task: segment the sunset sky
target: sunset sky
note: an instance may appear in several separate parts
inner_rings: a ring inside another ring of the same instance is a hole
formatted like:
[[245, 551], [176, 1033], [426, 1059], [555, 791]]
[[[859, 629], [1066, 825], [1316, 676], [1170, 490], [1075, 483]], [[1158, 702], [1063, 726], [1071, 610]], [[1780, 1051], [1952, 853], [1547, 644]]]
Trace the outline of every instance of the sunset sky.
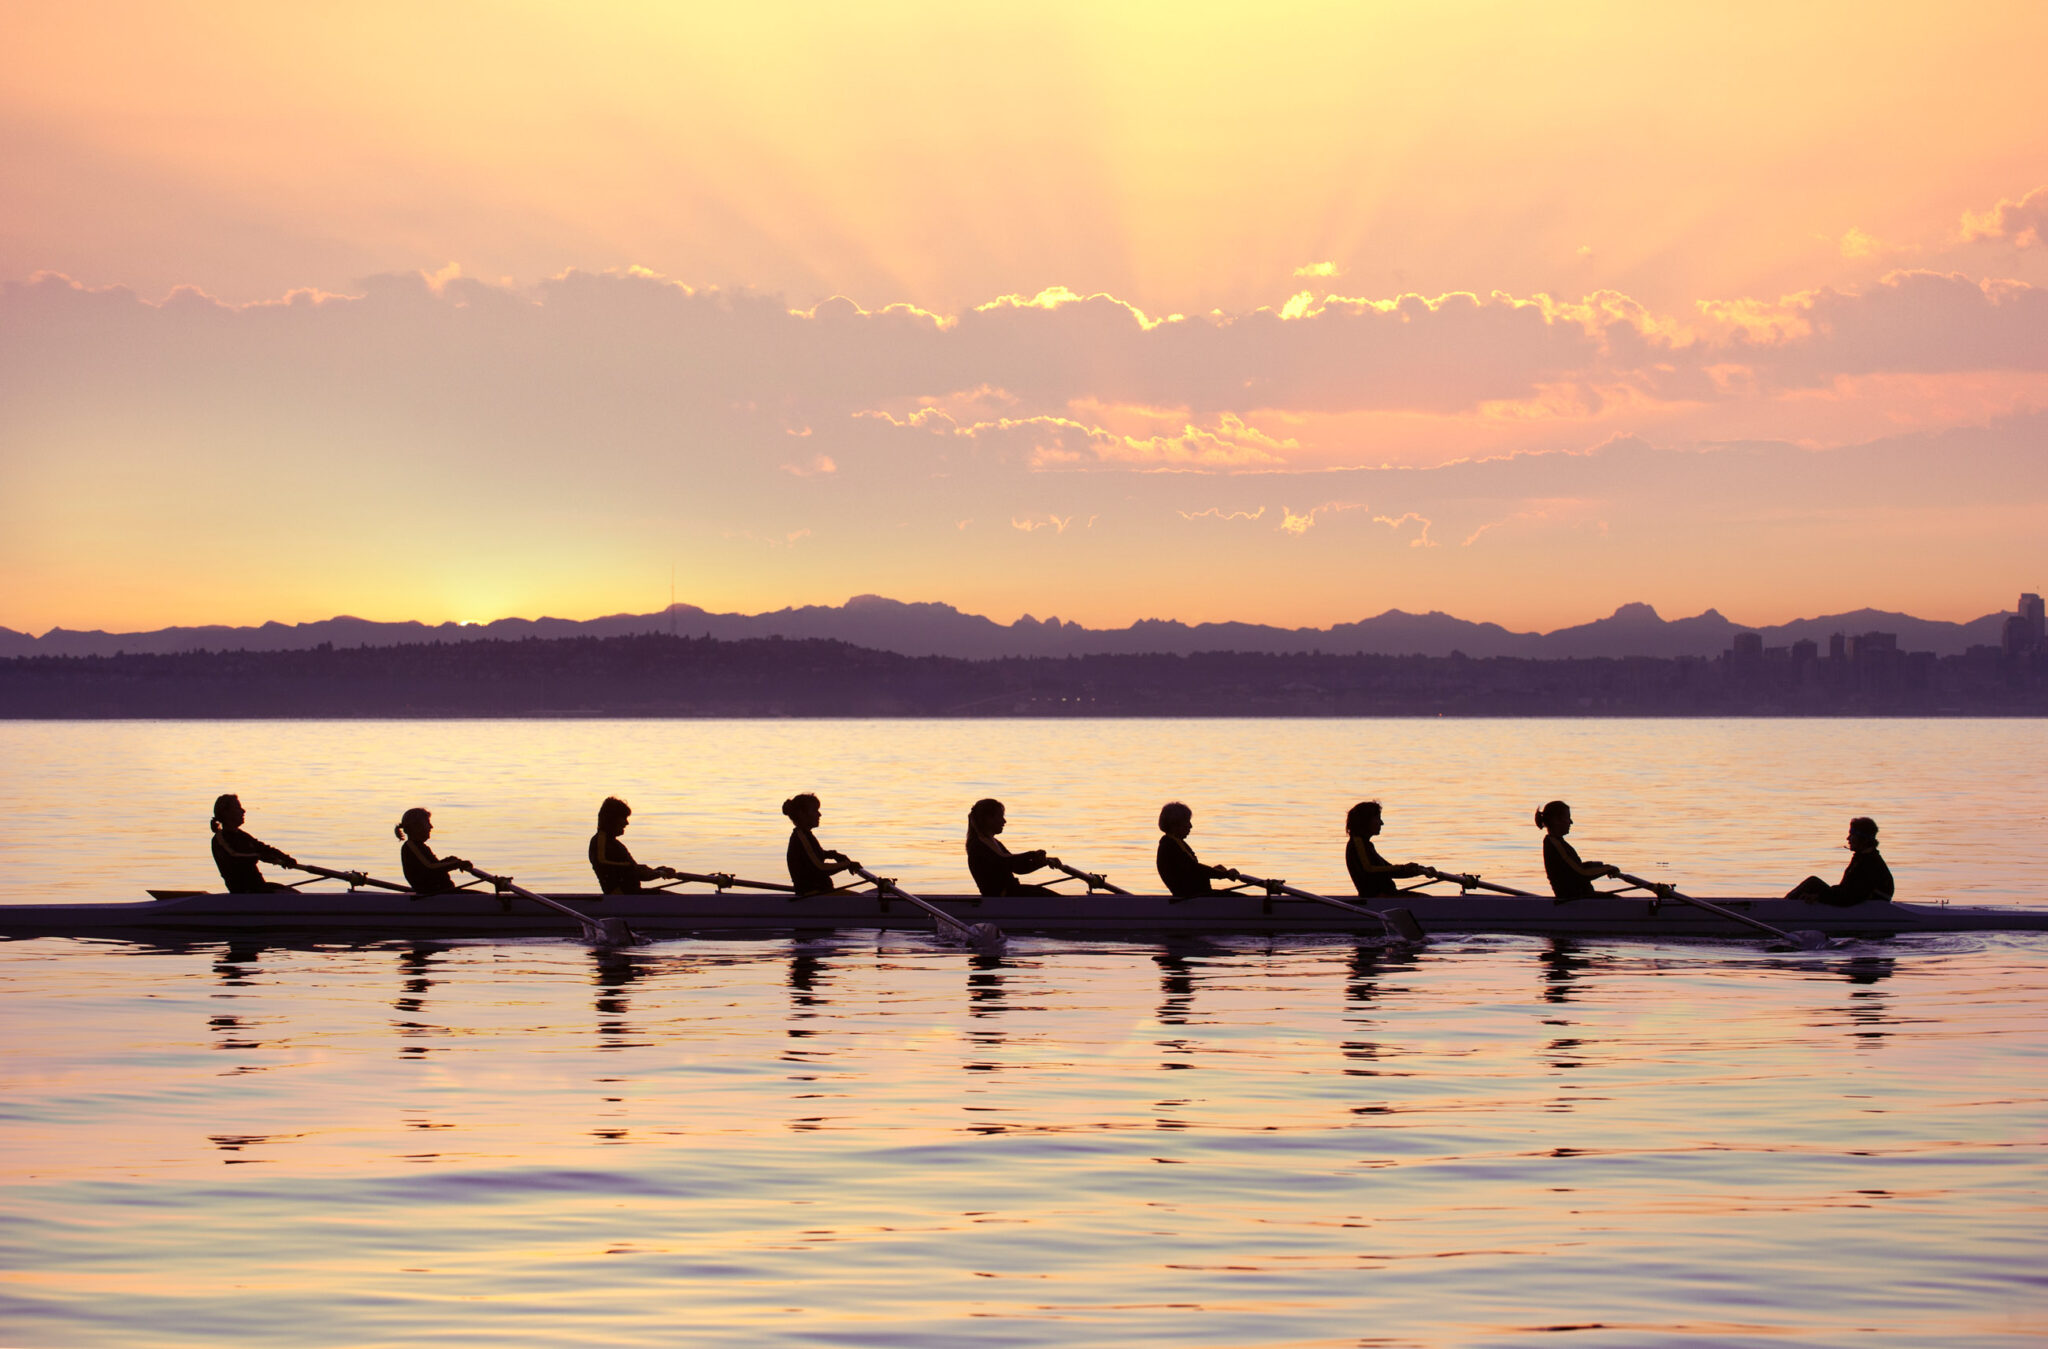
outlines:
[[675, 5], [670, 3], [243, 5], [19, 1], [0, 60], [0, 625], [22, 630], [364, 618], [594, 617], [681, 601], [748, 612], [878, 593], [1011, 617], [1346, 622], [1398, 606], [1539, 629], [1588, 620], [1631, 600], [1761, 624], [1866, 605], [1967, 620], [2048, 586], [2048, 15], [2040, 4]]

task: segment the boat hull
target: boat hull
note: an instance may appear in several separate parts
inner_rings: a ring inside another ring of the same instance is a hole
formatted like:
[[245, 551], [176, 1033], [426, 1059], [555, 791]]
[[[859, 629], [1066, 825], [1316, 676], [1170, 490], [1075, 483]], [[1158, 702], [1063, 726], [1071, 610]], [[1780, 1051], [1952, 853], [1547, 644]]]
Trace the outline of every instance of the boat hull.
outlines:
[[[564, 917], [523, 899], [475, 891], [423, 898], [364, 890], [239, 894], [202, 894], [127, 903], [0, 906], [0, 937], [74, 936], [251, 935], [305, 940], [574, 935]], [[1378, 920], [1310, 901], [1242, 892], [1178, 900], [1156, 895], [928, 896], [964, 921], [994, 923], [1008, 933], [1089, 934], [1138, 936], [1316, 933], [1382, 935]], [[805, 897], [746, 891], [695, 891], [623, 896], [561, 894], [555, 898], [595, 918], [623, 917], [642, 936], [759, 935], [839, 929], [929, 930], [932, 920], [912, 905], [864, 891]], [[1353, 902], [1408, 909], [1429, 933], [1501, 933], [1597, 937], [1758, 938], [1754, 930], [1681, 902], [1614, 896], [1559, 903], [1546, 898], [1413, 893], [1391, 900]], [[2048, 930], [2048, 910], [1938, 904], [1880, 903], [1843, 907], [1779, 898], [1719, 898], [1713, 902], [1786, 931], [1810, 930], [1843, 937], [1880, 937], [1912, 932]]]

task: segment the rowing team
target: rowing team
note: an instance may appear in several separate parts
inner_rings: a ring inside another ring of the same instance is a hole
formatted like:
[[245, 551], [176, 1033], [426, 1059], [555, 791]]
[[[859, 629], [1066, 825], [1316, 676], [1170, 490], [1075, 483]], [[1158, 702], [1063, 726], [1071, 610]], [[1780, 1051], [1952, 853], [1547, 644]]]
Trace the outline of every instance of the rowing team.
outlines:
[[[966, 864], [981, 895], [1049, 895], [1050, 887], [1022, 882], [1022, 877], [1050, 866], [1101, 883], [1101, 878], [1073, 871], [1044, 850], [1012, 852], [1001, 839], [1007, 823], [1003, 802], [991, 798], [977, 801], [969, 811], [965, 842]], [[1421, 864], [1388, 862], [1372, 842], [1384, 827], [1380, 802], [1357, 802], [1346, 815], [1345, 866], [1360, 898], [1394, 897], [1401, 879], [1462, 880], [1470, 878]], [[286, 888], [261, 877], [259, 863], [301, 868], [293, 857], [252, 837], [244, 827], [247, 814], [237, 795], [218, 797], [212, 821], [212, 855], [229, 892], [258, 893]], [[1878, 825], [1867, 816], [1850, 820], [1846, 842], [1852, 857], [1837, 885], [1810, 875], [1786, 896], [1841, 905], [1892, 900], [1895, 882], [1877, 847]], [[817, 841], [823, 806], [816, 794], [802, 793], [783, 802], [782, 812], [793, 824], [785, 855], [791, 883], [798, 896], [834, 891], [836, 875], [859, 870], [859, 862]], [[1167, 892], [1178, 897], [1212, 894], [1214, 880], [1252, 880], [1234, 868], [1203, 863], [1188, 842], [1193, 826], [1193, 810], [1177, 800], [1160, 809], [1156, 867]], [[607, 797], [601, 805], [587, 855], [603, 894], [638, 894], [646, 881], [678, 879], [676, 869], [639, 864], [622, 840], [632, 809], [618, 797]], [[1567, 837], [1574, 825], [1569, 805], [1552, 800], [1534, 814], [1541, 830], [1544, 870], [1558, 900], [1594, 897], [1596, 880], [1623, 875], [1618, 867], [1581, 857]], [[482, 875], [468, 859], [438, 856], [428, 844], [434, 828], [426, 808], [407, 809], [393, 833], [403, 840], [400, 857], [406, 882], [417, 895], [432, 895], [455, 890], [454, 871]]]

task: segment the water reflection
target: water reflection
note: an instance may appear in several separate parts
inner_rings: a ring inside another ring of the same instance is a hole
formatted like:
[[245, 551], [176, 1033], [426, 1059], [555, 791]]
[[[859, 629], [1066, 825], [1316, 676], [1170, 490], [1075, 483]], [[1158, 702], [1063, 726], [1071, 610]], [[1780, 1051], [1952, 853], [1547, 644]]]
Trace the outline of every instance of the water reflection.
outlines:
[[[415, 1040], [432, 1035], [447, 1035], [448, 1027], [423, 1022], [418, 1019], [425, 1005], [425, 996], [437, 981], [430, 976], [434, 960], [448, 949], [432, 943], [412, 943], [399, 952], [398, 965], [401, 974], [400, 995], [391, 1005], [402, 1019], [393, 1022], [402, 1040]], [[425, 1044], [410, 1043], [401, 1045], [400, 1058], [419, 1058], [432, 1052], [433, 1047]]]
[[1163, 1025], [1185, 1025], [1191, 1007], [1194, 985], [1194, 968], [1189, 959], [1189, 947], [1170, 943], [1152, 957], [1161, 970], [1161, 1002], [1156, 1019]]
[[1593, 968], [1601, 962], [1584, 953], [1582, 945], [1577, 940], [1552, 937], [1538, 956], [1543, 967], [1544, 1001], [1561, 1005], [1571, 1001], [1582, 971]]
[[628, 1020], [630, 1001], [625, 989], [646, 975], [648, 967], [644, 959], [629, 951], [611, 948], [592, 948], [592, 978], [596, 991], [594, 1008], [597, 1015], [598, 1047], [602, 1052], [642, 1046], [631, 1037], [637, 1032]]
[[1856, 956], [1840, 964], [1835, 971], [1852, 986], [1848, 1011], [1851, 1022], [1856, 1028], [1852, 1033], [1855, 1038], [1875, 1043], [1884, 1039], [1889, 1032], [1883, 1028], [1894, 1023], [1887, 992], [1874, 986], [1894, 975], [1895, 960], [1890, 957]]
[[1345, 1000], [1348, 1010], [1355, 1016], [1363, 1016], [1388, 993], [1406, 992], [1404, 988], [1382, 989], [1381, 980], [1392, 973], [1412, 971], [1418, 965], [1418, 951], [1408, 946], [1361, 940], [1354, 945], [1346, 964]]
[[[786, 1037], [799, 1042], [816, 1036], [817, 1029], [798, 1023], [819, 1019], [829, 1002], [825, 995], [832, 967], [823, 957], [827, 953], [799, 939], [791, 943], [786, 982], [789, 992], [790, 1007]], [[793, 1071], [787, 1075], [791, 1083], [816, 1084], [820, 1075], [813, 1070], [818, 1063], [831, 1057], [831, 1050], [794, 1043], [784, 1046], [781, 1061], [803, 1071]], [[787, 1127], [793, 1131], [811, 1131], [822, 1127], [824, 1116], [808, 1113], [788, 1120]], [[800, 1091], [791, 1099], [801, 1102], [816, 1102], [826, 1094], [818, 1091]], [[804, 1109], [816, 1109], [808, 1104]]]
[[212, 966], [224, 986], [232, 987], [245, 986], [253, 982], [250, 976], [254, 971], [247, 967], [255, 965], [265, 949], [259, 944], [237, 942], [229, 944]]

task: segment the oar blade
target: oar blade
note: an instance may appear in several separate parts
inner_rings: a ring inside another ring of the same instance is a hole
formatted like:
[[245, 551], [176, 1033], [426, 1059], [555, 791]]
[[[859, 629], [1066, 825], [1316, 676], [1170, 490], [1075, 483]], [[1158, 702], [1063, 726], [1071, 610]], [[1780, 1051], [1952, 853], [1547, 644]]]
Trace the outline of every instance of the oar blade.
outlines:
[[1422, 942], [1427, 940], [1427, 933], [1410, 909], [1389, 908], [1378, 911], [1386, 921], [1392, 932], [1404, 941]]

